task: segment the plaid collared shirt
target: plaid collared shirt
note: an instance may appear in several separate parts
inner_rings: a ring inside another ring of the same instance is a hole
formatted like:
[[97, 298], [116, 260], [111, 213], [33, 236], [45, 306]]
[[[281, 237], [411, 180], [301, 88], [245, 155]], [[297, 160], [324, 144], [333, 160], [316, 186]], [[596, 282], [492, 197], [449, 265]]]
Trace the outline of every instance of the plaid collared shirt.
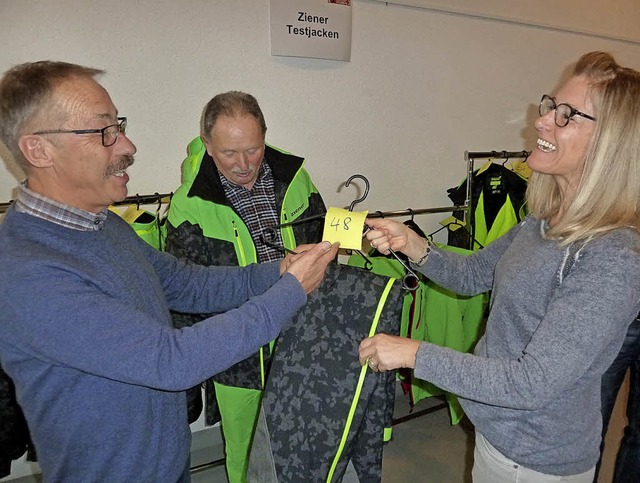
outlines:
[[96, 214], [58, 202], [43, 196], [27, 188], [27, 180], [23, 180], [18, 187], [18, 194], [15, 203], [15, 209], [19, 212], [26, 213], [60, 225], [69, 228], [82, 231], [94, 231], [103, 229], [105, 221], [107, 217], [107, 208]]
[[[256, 248], [257, 256], [259, 262], [277, 261], [283, 258], [284, 252], [266, 245], [261, 238], [264, 229], [274, 227], [280, 223], [278, 215], [275, 194], [273, 173], [264, 159], [260, 166], [258, 176], [253, 186], [250, 190], [232, 183], [218, 171], [225, 194], [233, 207], [238, 213], [248, 228]], [[279, 230], [275, 230], [277, 237], [273, 242], [278, 246], [282, 246], [282, 238]]]

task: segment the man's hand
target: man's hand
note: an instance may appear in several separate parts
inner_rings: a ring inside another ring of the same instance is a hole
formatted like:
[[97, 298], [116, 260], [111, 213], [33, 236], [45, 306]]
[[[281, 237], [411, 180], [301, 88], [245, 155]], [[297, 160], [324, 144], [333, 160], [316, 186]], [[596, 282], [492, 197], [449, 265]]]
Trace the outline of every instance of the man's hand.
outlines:
[[330, 244], [329, 242], [323, 242], [313, 245], [300, 245], [296, 247], [296, 254], [288, 254], [281, 263], [280, 269], [281, 273], [288, 272], [295, 276], [301, 284], [307, 294], [317, 288], [324, 278], [326, 267], [336, 256], [339, 248], [339, 243]]

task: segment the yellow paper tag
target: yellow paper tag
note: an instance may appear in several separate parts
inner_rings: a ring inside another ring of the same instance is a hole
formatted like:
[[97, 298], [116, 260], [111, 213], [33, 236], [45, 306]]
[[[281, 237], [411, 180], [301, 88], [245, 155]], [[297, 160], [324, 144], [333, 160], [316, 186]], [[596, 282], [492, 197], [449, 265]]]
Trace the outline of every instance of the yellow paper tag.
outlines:
[[340, 208], [330, 207], [325, 216], [325, 221], [322, 241], [336, 242], [340, 242], [340, 247], [344, 249], [362, 250], [362, 238], [367, 211], [361, 212], [353, 212]]

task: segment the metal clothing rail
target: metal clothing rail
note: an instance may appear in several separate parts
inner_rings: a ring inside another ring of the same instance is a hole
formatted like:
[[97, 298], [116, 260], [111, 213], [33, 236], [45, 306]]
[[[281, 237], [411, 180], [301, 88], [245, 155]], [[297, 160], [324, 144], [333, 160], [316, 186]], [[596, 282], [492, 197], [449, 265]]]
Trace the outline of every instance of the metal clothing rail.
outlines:
[[140, 205], [146, 205], [160, 203], [166, 203], [170, 201], [173, 195], [173, 192], [169, 193], [161, 194], [157, 193], [152, 194], [142, 195], [137, 194], [132, 196], [127, 197], [123, 200], [118, 202], [113, 203], [112, 206], [125, 205], [131, 205], [135, 204]]
[[466, 209], [466, 205], [455, 205], [453, 206], [418, 209], [410, 209], [383, 212], [381, 211], [369, 212], [367, 215], [368, 218], [380, 218], [395, 217], [419, 215], [422, 214], [439, 213], [457, 211]]
[[408, 216], [431, 213], [436, 213], [462, 211], [464, 219], [463, 220], [469, 228], [468, 230], [470, 237], [470, 246], [473, 246], [473, 230], [472, 225], [473, 207], [472, 192], [473, 194], [474, 162], [477, 159], [507, 159], [514, 158], [519, 159], [527, 159], [531, 152], [525, 150], [519, 151], [494, 150], [492, 151], [464, 151], [464, 158], [467, 163], [467, 182], [465, 194], [465, 203], [462, 205], [421, 209], [411, 209], [383, 212], [378, 211], [369, 213], [367, 217], [376, 218]]
[[486, 159], [496, 158], [498, 159], [521, 158], [526, 158], [532, 153], [523, 149], [522, 151], [497, 151], [483, 152], [465, 151], [465, 160]]
[[[127, 197], [123, 200], [112, 204], [113, 206], [122, 205], [147, 205], [159, 203], [167, 203], [173, 195], [173, 192], [161, 194], [156, 192], [157, 193], [141, 195], [138, 194]], [[10, 200], [9, 202], [0, 203], [0, 213], [5, 213], [14, 201]]]

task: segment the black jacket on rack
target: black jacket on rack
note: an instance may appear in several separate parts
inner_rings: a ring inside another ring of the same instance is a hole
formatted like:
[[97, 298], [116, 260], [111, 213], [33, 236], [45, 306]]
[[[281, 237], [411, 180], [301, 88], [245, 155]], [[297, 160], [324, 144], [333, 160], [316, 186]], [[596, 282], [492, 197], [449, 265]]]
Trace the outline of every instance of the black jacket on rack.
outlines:
[[11, 473], [11, 465], [12, 461], [20, 458], [27, 452], [29, 452], [28, 459], [35, 462], [35, 452], [33, 448], [27, 424], [22, 411], [16, 400], [14, 386], [12, 381], [6, 373], [0, 368], [0, 478], [7, 476]]
[[[527, 185], [527, 180], [507, 167], [497, 163], [492, 163], [485, 169], [481, 168], [475, 171], [472, 179], [470, 223], [466, 230], [449, 231], [448, 245], [475, 250], [493, 241], [502, 232], [492, 233], [492, 229], [495, 224], [504, 225], [507, 220], [511, 222], [510, 226], [519, 223], [526, 213], [525, 200]], [[468, 180], [466, 179], [458, 186], [448, 190], [448, 196], [455, 204], [460, 205], [465, 203], [466, 192]], [[460, 220], [464, 220], [464, 212], [456, 211], [452, 215]], [[467, 230], [471, 231], [476, 241], [471, 248], [469, 241], [469, 234]]]

